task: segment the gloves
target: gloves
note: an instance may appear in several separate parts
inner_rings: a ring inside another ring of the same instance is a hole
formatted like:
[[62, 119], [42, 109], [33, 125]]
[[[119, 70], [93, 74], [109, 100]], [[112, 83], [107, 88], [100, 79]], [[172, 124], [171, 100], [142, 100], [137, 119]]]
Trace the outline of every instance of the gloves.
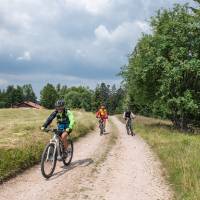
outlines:
[[67, 128], [66, 131], [67, 133], [71, 133], [72, 131], [72, 129], [71, 128]]
[[45, 129], [45, 127], [42, 126], [41, 129], [43, 132]]

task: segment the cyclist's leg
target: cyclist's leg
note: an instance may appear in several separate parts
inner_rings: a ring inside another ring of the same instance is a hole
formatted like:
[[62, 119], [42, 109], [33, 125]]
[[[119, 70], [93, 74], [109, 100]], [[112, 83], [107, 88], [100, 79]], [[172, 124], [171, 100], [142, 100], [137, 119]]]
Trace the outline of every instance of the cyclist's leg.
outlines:
[[102, 124], [101, 118], [99, 118], [99, 128], [101, 128], [101, 122]]
[[129, 133], [129, 121], [130, 120], [126, 119], [126, 128], [128, 135]]
[[61, 137], [65, 150], [67, 149], [68, 145], [67, 139], [68, 135], [68, 133], [66, 131], [62, 133]]
[[106, 126], [106, 119], [103, 119], [103, 125], [104, 133], [106, 130], [105, 131]]
[[131, 118], [130, 121], [130, 126], [131, 134], [134, 135], [135, 135], [134, 131], [133, 130], [133, 126]]
[[133, 133], [132, 126], [132, 122], [130, 118], [129, 121], [129, 128], [132, 135]]

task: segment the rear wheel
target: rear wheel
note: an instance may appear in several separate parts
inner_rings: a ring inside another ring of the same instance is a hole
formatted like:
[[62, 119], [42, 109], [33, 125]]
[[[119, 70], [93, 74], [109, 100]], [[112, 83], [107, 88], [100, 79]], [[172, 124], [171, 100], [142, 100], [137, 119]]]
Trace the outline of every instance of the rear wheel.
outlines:
[[129, 136], [129, 127], [127, 122], [126, 127], [127, 133]]
[[52, 175], [55, 169], [56, 164], [57, 160], [57, 153], [55, 144], [51, 143], [49, 143], [46, 147], [42, 155], [41, 164], [41, 169], [42, 175], [46, 178], [50, 178]]
[[73, 157], [73, 142], [70, 140], [68, 140], [68, 145], [67, 150], [65, 150], [63, 157], [63, 162], [65, 166], [69, 165], [70, 164]]

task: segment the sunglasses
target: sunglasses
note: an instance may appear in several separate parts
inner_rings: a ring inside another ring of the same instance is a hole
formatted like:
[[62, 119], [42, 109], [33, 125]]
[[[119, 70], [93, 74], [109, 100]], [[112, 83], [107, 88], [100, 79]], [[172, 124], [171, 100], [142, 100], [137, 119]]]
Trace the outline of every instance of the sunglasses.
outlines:
[[57, 107], [56, 110], [59, 111], [60, 111], [64, 110], [64, 107]]

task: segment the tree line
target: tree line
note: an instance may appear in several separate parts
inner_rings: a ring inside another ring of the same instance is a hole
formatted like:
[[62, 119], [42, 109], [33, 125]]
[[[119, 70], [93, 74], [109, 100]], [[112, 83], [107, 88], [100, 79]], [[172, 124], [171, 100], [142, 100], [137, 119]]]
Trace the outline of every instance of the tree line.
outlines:
[[104, 83], [102, 83], [97, 85], [97, 87], [93, 90], [88, 87], [78, 86], [80, 87], [72, 87], [62, 86], [59, 84], [55, 87], [51, 84], [47, 84], [41, 91], [41, 104], [45, 107], [50, 109], [54, 108], [55, 101], [58, 99], [64, 99], [67, 106], [72, 109], [76, 108], [80, 109], [84, 109], [87, 111], [96, 111], [101, 104], [105, 105], [108, 110], [110, 114], [118, 113], [122, 112], [123, 108], [123, 103], [124, 91], [121, 87], [117, 89], [115, 85], [111, 86]]
[[68, 87], [65, 85], [62, 86], [59, 84], [55, 86], [49, 83], [42, 88], [40, 95], [40, 101], [38, 102], [35, 94], [31, 85], [32, 84], [27, 84], [22, 86], [18, 86], [14, 87], [13, 85], [8, 86], [6, 90], [0, 90], [0, 108], [7, 108], [12, 107], [24, 101], [28, 101], [40, 103], [43, 106], [48, 109], [53, 109], [55, 102], [59, 99], [64, 99], [68, 107], [72, 109], [84, 109], [87, 111], [96, 111], [100, 105], [104, 104], [107, 108], [110, 114], [118, 113], [122, 112], [123, 108], [123, 103], [124, 91], [121, 87], [117, 89], [115, 85], [111, 86], [104, 83], [98, 84], [96, 88], [93, 90], [88, 87], [78, 86], [80, 87]]
[[18, 103], [20, 103], [24, 101], [29, 101], [36, 102], [37, 99], [32, 87], [31, 84], [26, 84], [22, 86], [18, 86], [14, 87], [13, 85], [9, 85], [6, 90], [0, 90], [0, 108], [7, 108], [12, 107]]
[[[181, 129], [187, 129], [191, 126], [200, 126], [200, 36], [200, 9], [196, 8], [191, 8], [188, 4], [182, 5], [176, 4], [173, 9], [165, 9], [159, 10], [155, 16], [151, 18], [151, 24], [152, 34], [143, 34], [132, 53], [130, 54], [128, 64], [122, 68], [121, 73], [124, 80], [124, 88], [126, 88], [126, 102], [134, 111], [143, 115], [154, 116], [171, 119], [174, 125], [175, 126]], [[195, 1], [200, 3], [200, 0]]]

